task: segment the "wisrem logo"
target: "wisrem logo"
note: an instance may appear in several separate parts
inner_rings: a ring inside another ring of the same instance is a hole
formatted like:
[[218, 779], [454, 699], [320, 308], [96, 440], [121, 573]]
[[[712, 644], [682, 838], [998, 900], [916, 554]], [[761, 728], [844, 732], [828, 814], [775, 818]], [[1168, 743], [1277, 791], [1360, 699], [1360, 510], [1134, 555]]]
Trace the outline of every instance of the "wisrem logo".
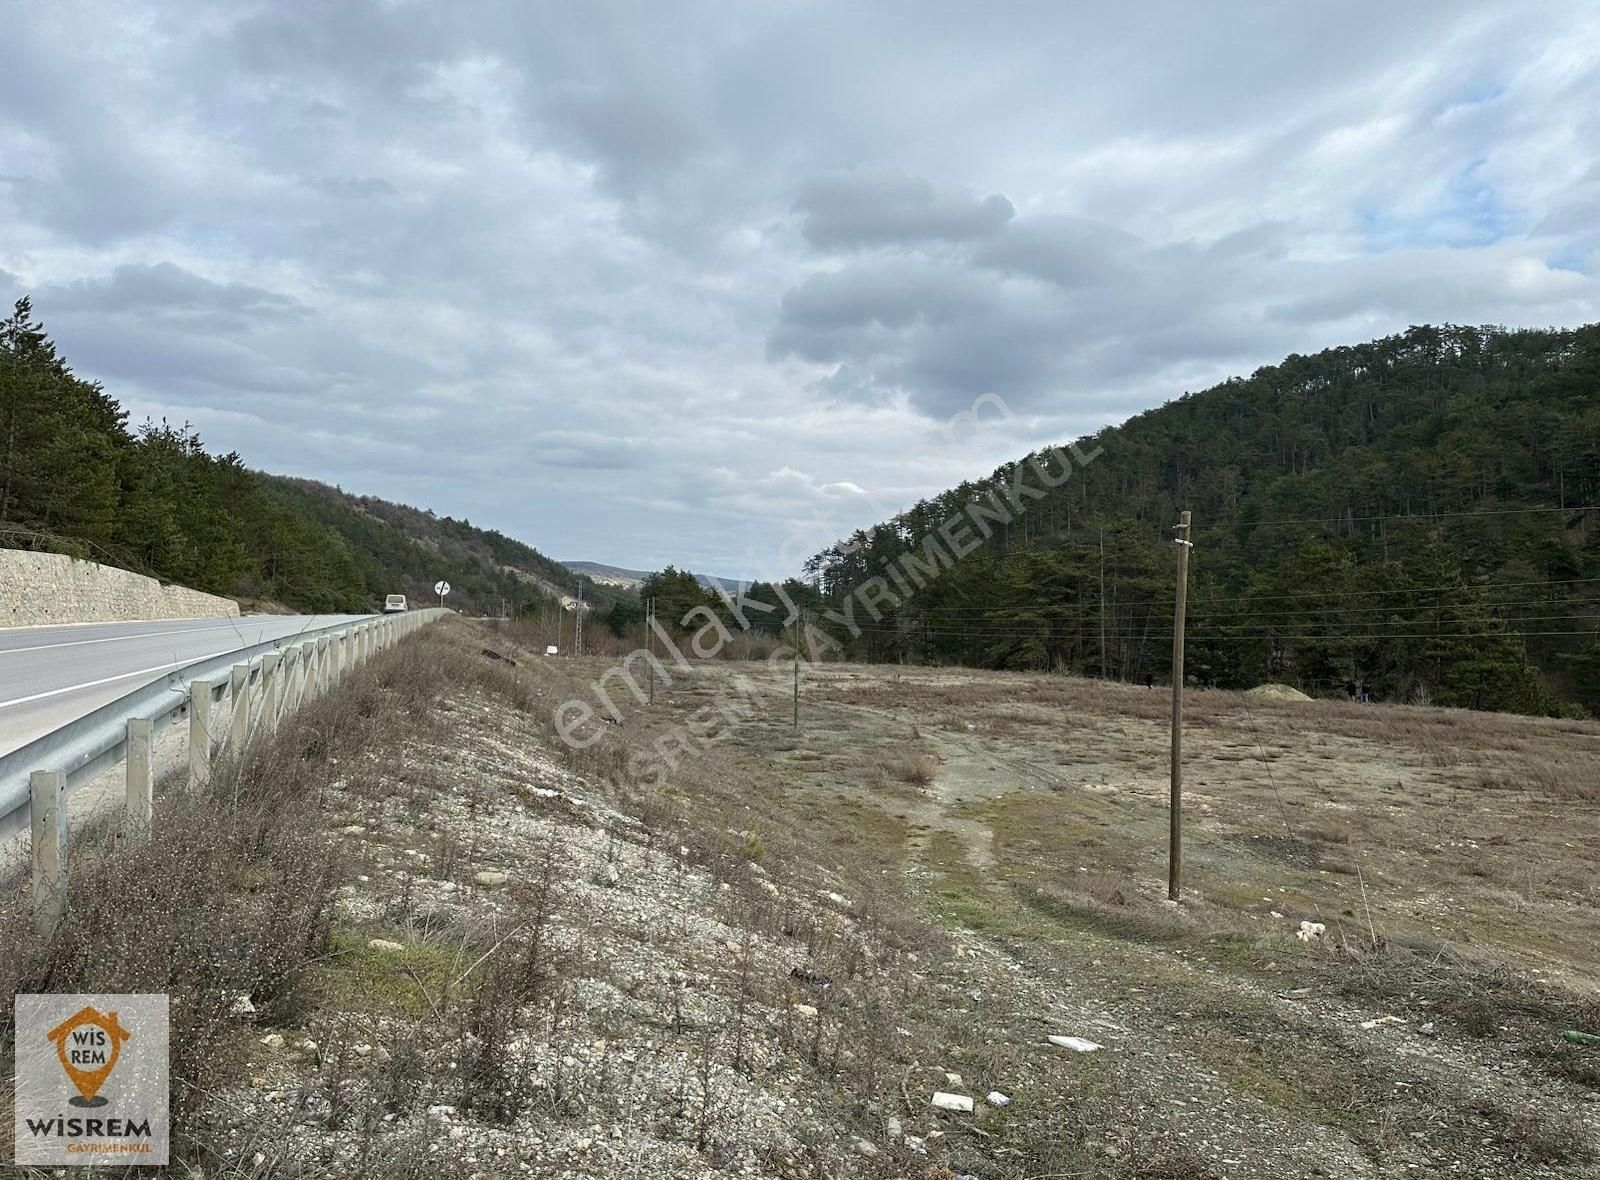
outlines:
[[167, 996], [73, 996], [17, 996], [17, 1058], [16, 1157], [17, 1163], [85, 1163], [165, 1164], [168, 1152], [167, 1091]]

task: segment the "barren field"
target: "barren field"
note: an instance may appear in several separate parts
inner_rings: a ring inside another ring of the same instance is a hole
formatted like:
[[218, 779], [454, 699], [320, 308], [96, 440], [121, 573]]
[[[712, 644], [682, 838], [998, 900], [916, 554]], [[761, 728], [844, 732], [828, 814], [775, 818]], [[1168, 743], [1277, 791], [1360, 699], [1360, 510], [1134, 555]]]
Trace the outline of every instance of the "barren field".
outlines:
[[[804, 675], [799, 729], [792, 724], [788, 665], [698, 663], [641, 705], [614, 689], [624, 717], [581, 753], [554, 738], [555, 706], [591, 694], [606, 662], [545, 658], [513, 634], [453, 620], [380, 657], [199, 798], [168, 784], [149, 844], [89, 843], [75, 853], [75, 889], [116, 903], [77, 912], [55, 944], [32, 942], [24, 890], [0, 914], [7, 990], [115, 985], [169, 991], [184, 1022], [174, 1064], [179, 1174], [246, 1178], [831, 1177], [1001, 1180], [1600, 1175], [1600, 1048], [1564, 1042], [1564, 1029], [1600, 1031], [1593, 852], [1600, 835], [1600, 725], [1197, 692], [1189, 696], [1186, 891], [1181, 906], [1165, 901], [1167, 697], [1162, 691], [1041, 676], [827, 664]], [[661, 742], [691, 748], [661, 785], [645, 787], [626, 768]]]
[[[1600, 832], [1600, 726], [1454, 711], [1190, 692], [1186, 728], [1186, 887], [1181, 907], [1166, 902], [1168, 693], [1046, 676], [832, 665], [807, 671], [798, 733], [789, 726], [786, 677], [740, 665], [701, 665], [688, 688], [658, 697], [657, 711], [682, 716], [742, 674], [769, 685], [771, 713], [731, 733], [707, 758], [763, 812], [776, 812], [826, 840], [841, 867], [882, 876], [884, 889], [952, 937], [951, 986], [921, 1014], [942, 1032], [921, 1058], [962, 1074], [972, 1094], [1022, 1089], [1052, 1115], [1010, 1147], [980, 1131], [969, 1146], [991, 1162], [1038, 1153], [1037, 1134], [1055, 1142], [1014, 1174], [1232, 1175], [1590, 1174], [1600, 1131], [1600, 1051], [1563, 1043], [1562, 1030], [1600, 1026], [1595, 858]], [[1035, 1076], [1051, 1033], [1085, 1035], [1107, 1047], [1050, 1080]], [[994, 1120], [1016, 1134], [1026, 1122], [1020, 1098]]]

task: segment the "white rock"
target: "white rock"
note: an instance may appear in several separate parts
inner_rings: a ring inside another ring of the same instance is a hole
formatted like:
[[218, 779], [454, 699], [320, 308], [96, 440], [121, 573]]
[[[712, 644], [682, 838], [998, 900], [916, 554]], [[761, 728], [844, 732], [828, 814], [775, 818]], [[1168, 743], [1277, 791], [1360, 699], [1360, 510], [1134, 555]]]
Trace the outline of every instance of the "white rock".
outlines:
[[261, 1039], [260, 1043], [267, 1048], [275, 1050], [283, 1048], [285, 1044], [285, 1039], [283, 1035], [278, 1033], [271, 1033]]
[[986, 1097], [986, 1101], [992, 1106], [999, 1108], [1003, 1108], [1011, 1103], [1012, 1099], [1008, 1096], [998, 1091], [990, 1091]]
[[953, 1087], [961, 1086], [963, 1082], [962, 1076], [958, 1073], [946, 1071], [945, 1074], [947, 1084]]
[[504, 885], [509, 879], [508, 875], [504, 872], [495, 870], [481, 870], [474, 875], [474, 880], [478, 885], [486, 887], [496, 887]]
[[384, 952], [395, 953], [404, 952], [405, 948], [403, 944], [388, 939], [378, 938], [368, 939], [367, 947], [371, 949]]
[[793, 1005], [795, 1011], [803, 1017], [814, 1018], [818, 1016], [818, 1009], [813, 1006], [799, 1003]]
[[889, 1138], [894, 1139], [900, 1138], [903, 1132], [903, 1127], [901, 1121], [898, 1117], [890, 1116], [886, 1122], [886, 1133]]
[[363, 1058], [370, 1056], [373, 1051], [372, 1046], [368, 1044], [359, 1043], [352, 1046], [352, 1052], [355, 1056]]
[[878, 1150], [876, 1146], [865, 1139], [857, 1138], [853, 1140], [854, 1148], [858, 1154], [870, 1157], [878, 1154]]
[[973, 1098], [966, 1096], [936, 1091], [932, 1094], [931, 1103], [935, 1108], [956, 1112], [969, 1113], [973, 1111]]
[[456, 1114], [456, 1108], [452, 1105], [441, 1104], [428, 1107], [427, 1112], [429, 1117], [442, 1121], [446, 1121]]
[[1326, 928], [1325, 924], [1303, 920], [1301, 920], [1296, 937], [1303, 942], [1309, 943], [1325, 934]]
[[1051, 1044], [1078, 1052], [1086, 1053], [1101, 1050], [1103, 1046], [1087, 1039], [1074, 1036], [1051, 1035], [1047, 1038]]
[[248, 995], [241, 993], [235, 998], [230, 1006], [230, 1014], [234, 1016], [243, 1016], [254, 1015], [257, 1010]]
[[926, 1154], [925, 1140], [921, 1137], [907, 1134], [904, 1138], [904, 1142], [907, 1148], [920, 1154]]

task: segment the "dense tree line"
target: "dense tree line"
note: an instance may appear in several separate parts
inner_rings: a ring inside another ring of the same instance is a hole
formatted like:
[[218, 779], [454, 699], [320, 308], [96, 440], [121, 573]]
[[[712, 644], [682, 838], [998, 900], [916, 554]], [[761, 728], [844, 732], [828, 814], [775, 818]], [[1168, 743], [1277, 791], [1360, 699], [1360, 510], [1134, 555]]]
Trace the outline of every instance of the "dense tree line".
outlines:
[[[931, 498], [816, 555], [807, 568], [835, 610], [973, 504], [1003, 505], [972, 552], [930, 577], [905, 580], [862, 626], [834, 628], [853, 653], [872, 659], [957, 661], [995, 667], [1055, 667], [1127, 679], [1164, 678], [1168, 666], [1175, 567], [1170, 542], [1180, 509], [1195, 513], [1187, 665], [1196, 681], [1236, 688], [1277, 679], [1312, 691], [1533, 712], [1557, 711], [1565, 701], [1600, 711], [1600, 706], [1600, 408], [1600, 325], [1568, 332], [1425, 326], [1369, 343], [1300, 357], [1190, 395], [1080, 441], [1071, 472], [1049, 455], [1037, 455]], [[1007, 496], [1020, 478], [1038, 494]]]
[[739, 592], [720, 592], [702, 585], [693, 573], [670, 566], [645, 578], [636, 595], [613, 603], [599, 617], [616, 636], [640, 635], [646, 605], [653, 602], [659, 627], [670, 633], [691, 632], [711, 624], [712, 617], [727, 635], [747, 634], [774, 642], [784, 639], [798, 611], [807, 611], [810, 618], [817, 619], [824, 604], [814, 584], [793, 578], [777, 585], [760, 581], [747, 585]]
[[[425, 603], [439, 577], [452, 582], [451, 605], [470, 611], [531, 607], [577, 587], [580, 578], [526, 545], [461, 521], [303, 481], [267, 476], [247, 469], [238, 454], [209, 455], [194, 430], [162, 421], [129, 429], [126, 412], [99, 384], [76, 377], [23, 298], [0, 326], [0, 546], [45, 548], [122, 566], [204, 591], [311, 611], [375, 610], [386, 593], [400, 592]], [[592, 599], [606, 594], [583, 578]]]

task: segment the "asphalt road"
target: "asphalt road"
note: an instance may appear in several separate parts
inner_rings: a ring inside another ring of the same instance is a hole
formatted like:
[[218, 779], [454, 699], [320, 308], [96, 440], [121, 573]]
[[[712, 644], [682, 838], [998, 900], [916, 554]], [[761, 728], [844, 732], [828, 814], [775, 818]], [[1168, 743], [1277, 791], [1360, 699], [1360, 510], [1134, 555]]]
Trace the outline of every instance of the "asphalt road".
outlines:
[[0, 629], [0, 756], [183, 665], [270, 640], [366, 616], [320, 615], [316, 616], [253, 616], [241, 618], [102, 623], [55, 627]]

